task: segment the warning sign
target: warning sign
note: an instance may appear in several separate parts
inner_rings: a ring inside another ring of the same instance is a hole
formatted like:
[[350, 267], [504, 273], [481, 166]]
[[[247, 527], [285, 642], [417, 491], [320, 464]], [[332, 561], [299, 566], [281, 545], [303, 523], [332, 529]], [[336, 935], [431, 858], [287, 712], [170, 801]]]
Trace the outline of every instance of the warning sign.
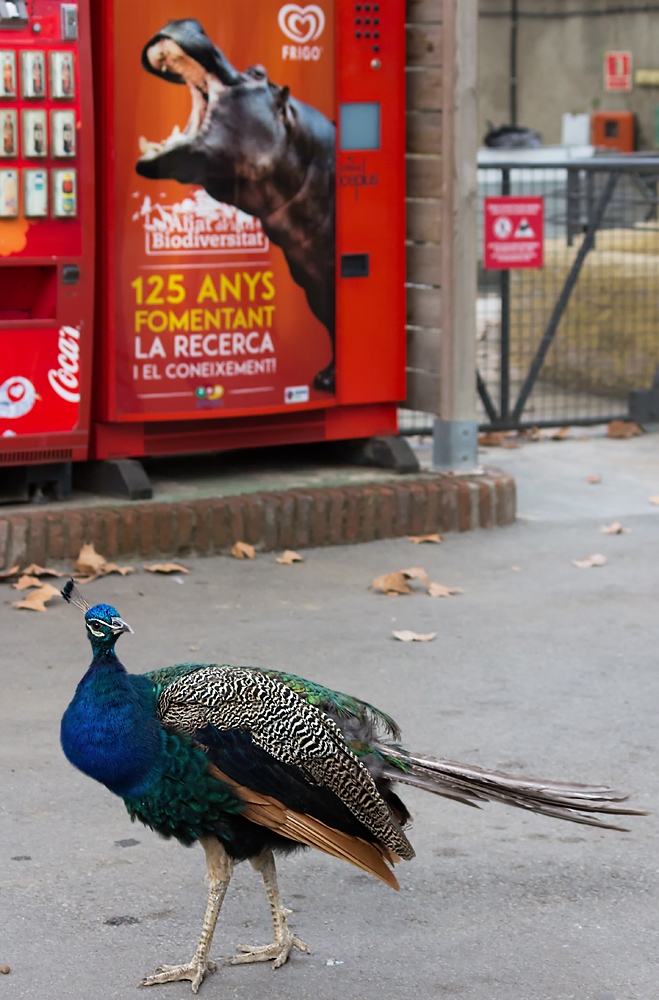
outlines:
[[543, 267], [543, 197], [524, 197], [502, 196], [484, 198], [484, 252], [483, 265], [485, 269], [538, 268]]
[[604, 85], [606, 91], [632, 91], [632, 54], [628, 51], [616, 51], [614, 52], [606, 52], [604, 58]]

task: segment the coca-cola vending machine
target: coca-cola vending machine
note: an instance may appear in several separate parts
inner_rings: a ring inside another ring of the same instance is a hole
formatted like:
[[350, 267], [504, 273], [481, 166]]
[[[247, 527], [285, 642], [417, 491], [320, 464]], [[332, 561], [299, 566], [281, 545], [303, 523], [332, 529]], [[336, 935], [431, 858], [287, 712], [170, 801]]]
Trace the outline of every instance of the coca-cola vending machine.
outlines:
[[297, 4], [271, 0], [97, 0], [92, 10], [98, 129], [99, 271], [92, 458], [111, 459], [396, 433], [397, 405], [405, 393], [404, 224], [404, 0], [366, 4], [337, 0]]
[[93, 114], [89, 13], [87, 0], [76, 3], [48, 0], [0, 0], [0, 497], [26, 497], [31, 486], [55, 485], [59, 496], [67, 492], [72, 461], [86, 459], [88, 451], [94, 292], [94, 203]]

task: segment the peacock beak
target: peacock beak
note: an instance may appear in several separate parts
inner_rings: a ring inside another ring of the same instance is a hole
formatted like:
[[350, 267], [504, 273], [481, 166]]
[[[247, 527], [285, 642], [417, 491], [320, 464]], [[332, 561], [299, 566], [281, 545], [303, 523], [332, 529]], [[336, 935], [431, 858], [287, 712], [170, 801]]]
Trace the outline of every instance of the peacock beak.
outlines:
[[118, 635], [125, 632], [130, 633], [134, 633], [134, 630], [124, 621], [118, 617], [113, 617], [111, 621], [111, 628], [113, 632]]

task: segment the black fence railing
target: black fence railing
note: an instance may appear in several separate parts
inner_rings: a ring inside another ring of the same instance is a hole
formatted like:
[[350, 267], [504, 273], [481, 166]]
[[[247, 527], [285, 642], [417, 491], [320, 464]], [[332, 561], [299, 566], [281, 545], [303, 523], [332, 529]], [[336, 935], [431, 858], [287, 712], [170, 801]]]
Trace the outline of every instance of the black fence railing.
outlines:
[[[659, 156], [614, 156], [558, 162], [522, 163], [513, 160], [479, 167], [479, 243], [477, 321], [477, 379], [479, 419], [483, 428], [509, 429], [604, 422], [628, 415], [629, 391], [650, 386], [659, 361]], [[483, 198], [499, 195], [542, 196], [544, 205], [544, 265], [538, 269], [484, 270], [482, 256]], [[431, 430], [431, 416], [401, 411], [402, 433], [423, 433]]]

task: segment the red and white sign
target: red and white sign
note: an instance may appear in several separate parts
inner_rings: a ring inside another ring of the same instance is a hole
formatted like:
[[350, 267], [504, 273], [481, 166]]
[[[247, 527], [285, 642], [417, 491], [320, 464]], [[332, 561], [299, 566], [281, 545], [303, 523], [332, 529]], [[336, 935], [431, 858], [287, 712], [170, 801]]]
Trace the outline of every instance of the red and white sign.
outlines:
[[632, 54], [628, 51], [616, 51], [614, 52], [606, 52], [604, 58], [604, 86], [606, 91], [632, 91]]
[[80, 366], [79, 362], [80, 330], [74, 327], [64, 326], [58, 329], [48, 328], [29, 330], [26, 335], [18, 336], [11, 331], [0, 331], [0, 437], [14, 437], [23, 435], [51, 433], [76, 430], [79, 422], [80, 387]]
[[483, 265], [485, 269], [537, 268], [543, 267], [543, 197], [499, 196], [484, 199], [484, 252]]

